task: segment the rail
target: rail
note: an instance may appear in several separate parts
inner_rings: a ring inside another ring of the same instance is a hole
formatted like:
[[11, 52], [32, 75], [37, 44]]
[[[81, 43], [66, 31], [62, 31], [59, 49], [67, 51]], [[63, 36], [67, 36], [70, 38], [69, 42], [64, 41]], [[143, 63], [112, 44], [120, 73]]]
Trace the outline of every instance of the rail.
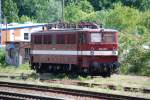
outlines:
[[54, 97], [44, 96], [33, 95], [32, 93], [32, 95], [30, 94], [14, 93], [12, 92], [0, 91], [0, 99], [4, 100], [2, 99], [7, 100], [27, 100], [25, 99], [30, 100], [31, 98], [31, 100], [35, 99], [42, 100], [65, 100], [63, 99]]
[[75, 96], [83, 96], [90, 97], [98, 99], [114, 100], [150, 100], [147, 98], [137, 97], [129, 96], [119, 95], [113, 94], [109, 94], [97, 92], [94, 92], [82, 90], [69, 89], [63, 88], [53, 87], [43, 86], [28, 84], [13, 83], [7, 82], [0, 82], [0, 86], [17, 88], [33, 90], [47, 92], [51, 92], [59, 94], [65, 94]]

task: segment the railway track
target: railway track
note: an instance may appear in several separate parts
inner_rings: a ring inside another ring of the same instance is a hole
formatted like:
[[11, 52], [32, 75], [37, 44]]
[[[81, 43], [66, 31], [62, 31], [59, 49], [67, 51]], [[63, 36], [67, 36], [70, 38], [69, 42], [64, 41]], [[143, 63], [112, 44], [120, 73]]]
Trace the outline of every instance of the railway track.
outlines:
[[42, 86], [37, 85], [25, 84], [14, 83], [4, 82], [0, 82], [0, 87], [5, 87], [16, 88], [21, 89], [32, 90], [46, 92], [50, 92], [58, 94], [65, 94], [73, 96], [88, 97], [95, 99], [99, 99], [114, 100], [150, 100], [145, 98], [127, 96], [121, 95], [110, 94], [95, 92], [80, 90], [69, 89], [63, 88], [54, 87]]
[[[67, 79], [66, 81], [60, 80], [41, 80], [44, 82], [53, 83], [57, 83], [70, 85], [74, 85], [88, 87], [93, 87], [104, 88], [112, 90], [117, 90], [118, 88], [118, 86], [110, 84], [100, 84], [92, 83], [77, 81], [72, 81], [72, 83], [69, 79], [69, 82]], [[142, 88], [130, 87], [124, 86], [126, 87], [122, 86], [121, 89], [125, 91], [132, 92], [137, 92], [146, 93], [150, 93], [150, 89]]]
[[34, 100], [32, 99], [36, 100], [34, 99], [38, 100], [36, 99], [41, 100], [65, 100], [63, 99], [54, 97], [44, 96], [33, 95], [32, 93], [32, 95], [30, 94], [14, 93], [12, 92], [0, 91], [0, 100]]
[[[116, 90], [119, 88], [115, 85], [111, 84], [100, 84], [92, 83], [77, 81], [73, 81], [71, 80], [70, 82], [70, 80], [66, 82], [62, 80], [57, 80], [53, 79], [55, 80], [41, 80], [44, 82], [53, 83], [57, 83], [70, 85], [74, 85], [87, 87], [91, 87], [106, 88], [112, 90]], [[150, 89], [142, 88], [131, 87], [125, 86], [126, 87], [122, 86], [121, 89], [125, 91], [132, 92], [137, 92], [146, 93], [150, 93]], [[13, 79], [17, 77], [19, 77], [19, 78], [24, 80], [28, 78], [30, 75], [31, 74], [24, 74], [24, 73], [16, 75], [9, 75], [5, 73], [6, 74], [1, 74], [0, 77], [9, 78]]]
[[[89, 83], [81, 82], [76, 83], [80, 86], [94, 87], [105, 88], [113, 90], [117, 90], [118, 88], [118, 87], [114, 85], [102, 84]], [[135, 92], [149, 93], [150, 93], [150, 89], [140, 88], [130, 87], [124, 86], [126, 87], [122, 87], [122, 88], [124, 91]]]

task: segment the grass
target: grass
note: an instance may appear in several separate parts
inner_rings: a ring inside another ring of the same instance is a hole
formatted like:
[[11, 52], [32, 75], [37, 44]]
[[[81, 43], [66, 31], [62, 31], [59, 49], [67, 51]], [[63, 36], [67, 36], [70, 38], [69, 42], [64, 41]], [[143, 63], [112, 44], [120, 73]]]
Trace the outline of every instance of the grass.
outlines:
[[99, 84], [97, 83], [102, 84], [112, 84], [118, 86], [119, 89], [121, 86], [138, 87], [141, 88], [149, 88], [150, 90], [150, 77], [140, 76], [123, 75], [113, 75], [109, 78], [102, 78], [102, 77], [90, 79], [85, 80], [84, 82], [91, 82], [95, 83]]
[[23, 64], [19, 67], [13, 66], [7, 65], [9, 66], [0, 66], [0, 73], [4, 73], [13, 74], [28, 73], [30, 73], [34, 71], [30, 70], [29, 64], [25, 63], [27, 64]]
[[[29, 64], [24, 64], [19, 67], [12, 66], [0, 67], [0, 73], [6, 73], [11, 75], [14, 74], [18, 74], [25, 73], [30, 74], [29, 80], [35, 80], [39, 78], [39, 76], [47, 79], [52, 79], [69, 80], [79, 80], [83, 82], [93, 83], [102, 84], [112, 84], [118, 86], [118, 89], [121, 90], [122, 90], [122, 87], [127, 86], [131, 87], [144, 88], [149, 88], [150, 90], [150, 77], [143, 76], [139, 76], [123, 75], [113, 75], [109, 78], [97, 77], [99, 78], [92, 78], [89, 76], [85, 76], [85, 77], [75, 74], [71, 74], [73, 75], [63, 73], [59, 74], [54, 74], [40, 75], [36, 74], [33, 70], [30, 70]], [[19, 80], [18, 78], [17, 80]]]

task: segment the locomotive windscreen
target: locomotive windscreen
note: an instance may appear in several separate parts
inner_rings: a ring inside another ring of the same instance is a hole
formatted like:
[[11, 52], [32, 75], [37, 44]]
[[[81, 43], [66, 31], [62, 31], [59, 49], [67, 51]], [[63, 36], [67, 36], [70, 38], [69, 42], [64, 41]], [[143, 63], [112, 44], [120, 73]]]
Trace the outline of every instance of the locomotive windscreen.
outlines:
[[115, 37], [114, 33], [104, 33], [103, 36], [103, 42], [109, 43], [114, 42], [115, 42]]
[[91, 33], [91, 42], [101, 42], [102, 40], [102, 34], [100, 33]]

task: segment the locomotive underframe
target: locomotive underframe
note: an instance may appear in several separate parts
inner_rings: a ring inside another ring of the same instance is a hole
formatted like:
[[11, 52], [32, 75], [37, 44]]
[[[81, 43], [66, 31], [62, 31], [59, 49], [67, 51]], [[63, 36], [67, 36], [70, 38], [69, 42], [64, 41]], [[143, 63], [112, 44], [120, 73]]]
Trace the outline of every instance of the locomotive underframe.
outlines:
[[[95, 60], [97, 58], [93, 57], [93, 58], [91, 57], [93, 59], [86, 59], [90, 57], [85, 57], [81, 57], [81, 56], [77, 58], [74, 59], [77, 59], [77, 63], [71, 63], [67, 62], [65, 63], [61, 63], [55, 62], [57, 63], [51, 62], [52, 63], [48, 62], [46, 64], [43, 60], [43, 62], [32, 62], [31, 67], [31, 68], [35, 70], [39, 73], [50, 72], [59, 73], [63, 72], [62, 73], [66, 72], [64, 73], [76, 73], [85, 74], [96, 75], [100, 75], [105, 76], [103, 77], [109, 76], [113, 73], [114, 73], [118, 70], [119, 64], [119, 63], [114, 60], [114, 62], [110, 62], [106, 61], [108, 62], [101, 61]], [[57, 61], [59, 61], [58, 59]], [[65, 57], [64, 58], [65, 60]]]

